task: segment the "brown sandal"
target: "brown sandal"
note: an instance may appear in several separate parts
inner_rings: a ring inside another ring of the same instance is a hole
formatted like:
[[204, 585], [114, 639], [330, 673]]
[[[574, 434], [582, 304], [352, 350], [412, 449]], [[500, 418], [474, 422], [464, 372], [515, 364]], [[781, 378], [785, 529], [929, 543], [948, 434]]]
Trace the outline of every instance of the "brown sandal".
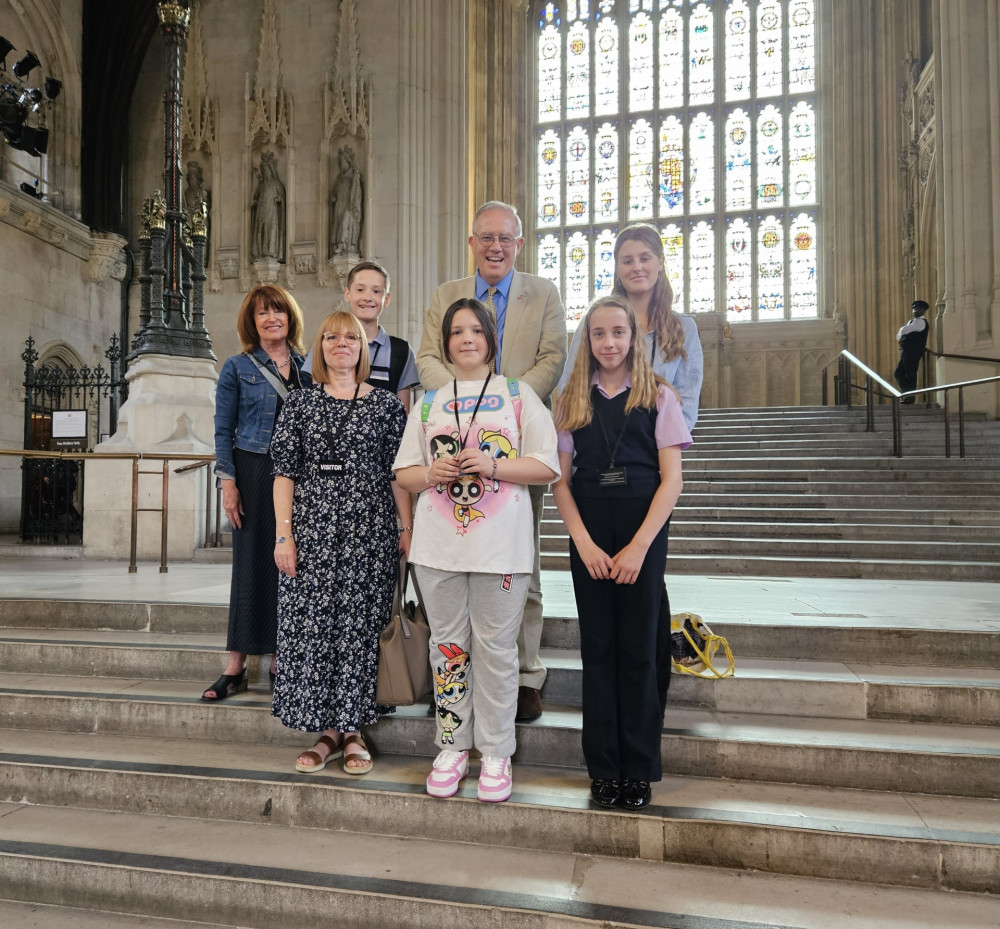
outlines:
[[[297, 771], [305, 773], [314, 773], [323, 770], [328, 763], [341, 757], [344, 753], [343, 744], [345, 740], [341, 737], [339, 744], [325, 734], [318, 738], [313, 749], [300, 754], [298, 758], [305, 758], [314, 759], [314, 763], [304, 764], [297, 760], [295, 766]], [[329, 750], [324, 757], [314, 749], [322, 744]]]
[[[360, 732], [344, 733], [343, 742], [344, 761], [343, 770], [350, 775], [365, 775], [373, 768], [372, 758]], [[359, 760], [365, 763], [360, 765], [349, 766], [348, 761]]]

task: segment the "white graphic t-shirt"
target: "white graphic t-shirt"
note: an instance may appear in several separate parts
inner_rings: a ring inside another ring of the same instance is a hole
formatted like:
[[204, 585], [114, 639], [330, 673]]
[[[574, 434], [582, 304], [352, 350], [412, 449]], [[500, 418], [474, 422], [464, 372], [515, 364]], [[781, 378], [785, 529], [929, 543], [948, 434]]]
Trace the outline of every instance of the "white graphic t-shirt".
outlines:
[[[410, 561], [444, 571], [496, 573], [530, 573], [533, 565], [534, 535], [528, 486], [490, 480], [489, 475], [469, 474], [422, 491], [416, 501]], [[464, 439], [464, 448], [480, 447], [498, 459], [531, 457], [541, 461], [558, 474], [557, 438], [551, 415], [528, 384], [493, 375], [483, 392], [483, 381], [459, 381], [426, 393], [422, 402], [411, 409], [393, 470], [415, 465], [429, 466], [434, 457], [457, 454]], [[483, 397], [472, 420], [481, 392]]]

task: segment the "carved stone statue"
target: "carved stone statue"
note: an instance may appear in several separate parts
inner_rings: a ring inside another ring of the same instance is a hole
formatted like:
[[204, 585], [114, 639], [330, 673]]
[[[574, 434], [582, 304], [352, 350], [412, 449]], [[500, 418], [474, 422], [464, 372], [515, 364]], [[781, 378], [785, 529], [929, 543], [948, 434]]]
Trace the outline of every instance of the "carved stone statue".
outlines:
[[330, 250], [331, 255], [341, 255], [347, 253], [360, 253], [360, 246], [362, 218], [363, 191], [361, 174], [355, 162], [353, 151], [348, 146], [339, 148], [338, 157], [339, 173], [334, 182], [331, 193]]
[[202, 168], [198, 161], [187, 161], [187, 170], [184, 189], [184, 209], [193, 216], [198, 210], [199, 204], [203, 201], [210, 206], [210, 192], [205, 185]]
[[283, 261], [285, 257], [285, 211], [286, 199], [285, 188], [278, 175], [273, 152], [264, 152], [261, 157], [257, 180], [251, 202], [251, 261], [267, 258]]

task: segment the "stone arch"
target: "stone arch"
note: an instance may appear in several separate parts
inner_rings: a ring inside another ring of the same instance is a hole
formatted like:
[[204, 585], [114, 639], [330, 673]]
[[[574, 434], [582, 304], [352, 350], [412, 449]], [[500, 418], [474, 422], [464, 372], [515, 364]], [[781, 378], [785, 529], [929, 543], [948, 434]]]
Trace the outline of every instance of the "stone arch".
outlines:
[[85, 363], [77, 351], [67, 343], [59, 341], [55, 341], [46, 344], [39, 349], [39, 357], [34, 367], [38, 368], [44, 365], [54, 365], [64, 370], [70, 368], [81, 369]]
[[62, 16], [52, 0], [0, 0], [0, 9], [8, 5], [17, 20], [20, 32], [26, 37], [26, 44], [39, 58], [45, 76], [51, 75], [63, 82], [62, 92], [49, 113], [48, 123], [50, 134], [48, 154], [42, 159], [39, 173], [58, 193], [50, 197], [55, 206], [75, 218], [80, 216], [80, 171], [82, 92], [82, 69], [71, 39], [64, 26]]

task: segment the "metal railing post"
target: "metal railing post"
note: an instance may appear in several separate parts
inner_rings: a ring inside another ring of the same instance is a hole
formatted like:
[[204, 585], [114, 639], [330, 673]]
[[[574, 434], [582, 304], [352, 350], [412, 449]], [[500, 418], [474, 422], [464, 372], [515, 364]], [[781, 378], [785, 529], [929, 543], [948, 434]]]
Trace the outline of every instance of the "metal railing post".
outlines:
[[821, 394], [822, 404], [825, 408], [828, 404], [828, 373], [826, 368], [823, 368], [822, 373]]
[[960, 457], [964, 459], [965, 455], [965, 434], [964, 411], [964, 388], [959, 386], [958, 391], [959, 417], [959, 437]]
[[169, 466], [168, 460], [164, 459], [162, 463], [162, 496], [161, 519], [161, 552], [159, 574], [167, 573], [168, 569], [166, 564], [167, 556], [168, 518]]
[[874, 421], [874, 407], [873, 382], [871, 376], [866, 376], [865, 388], [866, 392], [866, 432], [875, 432]]
[[951, 455], [950, 419], [950, 403], [949, 394], [946, 390], [944, 394], [943, 411], [945, 439], [945, 457], [950, 459]]
[[132, 479], [131, 512], [130, 553], [130, 559], [128, 573], [133, 574], [137, 573], [137, 536], [139, 460], [137, 456], [132, 461]]
[[892, 402], [893, 412], [893, 453], [895, 457], [902, 458], [902, 439], [900, 402], [898, 397], [894, 397]]

